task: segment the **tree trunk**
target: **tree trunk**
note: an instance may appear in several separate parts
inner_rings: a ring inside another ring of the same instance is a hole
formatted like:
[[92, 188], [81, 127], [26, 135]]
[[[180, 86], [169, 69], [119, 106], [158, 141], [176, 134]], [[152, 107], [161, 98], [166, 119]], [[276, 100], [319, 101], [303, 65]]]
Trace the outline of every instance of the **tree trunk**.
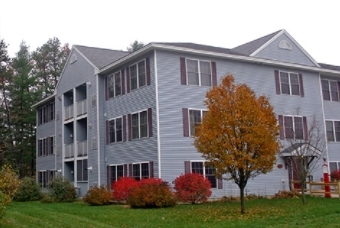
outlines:
[[243, 186], [238, 188], [240, 188], [240, 194], [241, 208], [241, 214], [245, 214], [245, 203], [244, 192], [244, 188]]
[[305, 204], [306, 204], [305, 191], [305, 181], [303, 181], [299, 184], [301, 184], [301, 195], [302, 203]]

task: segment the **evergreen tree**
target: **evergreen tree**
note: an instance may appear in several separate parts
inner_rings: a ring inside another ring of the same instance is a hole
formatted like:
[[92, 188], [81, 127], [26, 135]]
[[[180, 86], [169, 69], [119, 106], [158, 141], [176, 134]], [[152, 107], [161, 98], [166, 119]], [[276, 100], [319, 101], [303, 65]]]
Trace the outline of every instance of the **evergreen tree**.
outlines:
[[133, 52], [138, 50], [144, 46], [144, 43], [140, 42], [136, 40], [132, 43], [131, 43], [129, 47], [127, 47], [127, 51], [129, 52]]
[[54, 37], [49, 39], [46, 43], [39, 47], [34, 51], [32, 55], [32, 59], [34, 60], [34, 64], [33, 73], [37, 76], [38, 80], [38, 86], [41, 91], [41, 98], [44, 98], [52, 94], [58, 82], [70, 51], [68, 44], [61, 46], [59, 39]]

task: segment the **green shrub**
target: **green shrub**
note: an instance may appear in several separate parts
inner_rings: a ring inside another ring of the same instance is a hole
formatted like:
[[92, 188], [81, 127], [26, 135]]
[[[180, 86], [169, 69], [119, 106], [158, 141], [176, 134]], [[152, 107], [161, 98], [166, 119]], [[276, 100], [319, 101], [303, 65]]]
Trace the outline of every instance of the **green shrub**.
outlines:
[[74, 186], [67, 180], [62, 177], [54, 177], [48, 184], [48, 188], [50, 195], [54, 202], [73, 202], [76, 198], [76, 190]]
[[19, 188], [15, 194], [14, 193], [13, 200], [16, 201], [32, 201], [39, 200], [41, 197], [41, 190], [39, 186], [36, 182], [34, 178], [28, 177], [26, 177], [22, 179], [21, 184]]
[[4, 164], [0, 170], [0, 191], [2, 191], [2, 192], [10, 197], [12, 197], [19, 187], [21, 182], [20, 181], [17, 174], [13, 168], [9, 165]]
[[53, 199], [50, 194], [43, 194], [41, 199], [40, 202], [43, 203], [53, 203], [54, 202]]
[[108, 189], [103, 186], [98, 187], [96, 186], [90, 188], [87, 193], [83, 199], [84, 202], [89, 204], [92, 205], [106, 205], [110, 203], [112, 199], [111, 198], [111, 193]]
[[1, 191], [0, 192], [0, 219], [4, 216], [6, 207], [6, 205], [10, 203], [11, 200], [9, 196], [5, 194]]
[[131, 207], [136, 208], [149, 208], [168, 207], [172, 207], [176, 205], [176, 199], [171, 190], [168, 184], [160, 179], [149, 178], [151, 179], [142, 179], [136, 187], [132, 188], [127, 202]]

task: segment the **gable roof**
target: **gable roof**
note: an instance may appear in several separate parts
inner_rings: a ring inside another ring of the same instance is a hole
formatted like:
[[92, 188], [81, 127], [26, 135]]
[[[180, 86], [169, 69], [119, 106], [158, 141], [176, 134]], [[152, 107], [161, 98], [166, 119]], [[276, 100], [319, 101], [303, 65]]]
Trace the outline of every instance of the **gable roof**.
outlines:
[[257, 39], [231, 49], [232, 51], [240, 53], [244, 55], [249, 56], [264, 45], [279, 33], [283, 30], [279, 30], [275, 32], [265, 36], [261, 37]]
[[90, 47], [78, 45], [73, 45], [76, 49], [80, 51], [85, 57], [99, 69], [100, 69], [117, 60], [129, 54], [129, 52], [113, 50], [100, 48]]
[[244, 55], [244, 54], [234, 51], [231, 49], [218, 47], [205, 45], [192, 43], [187, 43], [163, 42], [156, 42], [152, 44], [157, 44], [171, 46], [183, 48], [186, 48], [198, 50], [212, 52], [228, 54], [237, 55]]

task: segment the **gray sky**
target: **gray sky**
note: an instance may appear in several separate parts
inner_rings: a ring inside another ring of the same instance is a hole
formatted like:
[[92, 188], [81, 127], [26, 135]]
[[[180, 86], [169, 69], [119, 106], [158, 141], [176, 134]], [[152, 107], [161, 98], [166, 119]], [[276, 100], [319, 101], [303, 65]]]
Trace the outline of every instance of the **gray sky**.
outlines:
[[190, 42], [222, 47], [231, 48], [253, 40], [281, 29], [286, 29], [296, 40], [317, 62], [340, 65], [339, 55], [340, 51], [339, 13], [340, 1], [325, 0], [321, 1], [313, 0], [306, 1], [290, 0], [281, 1], [267, 0], [212, 0], [208, 1], [174, 0], [169, 1], [153, 0], [81, 0], [3, 0], [1, 4], [0, 23], [0, 39], [4, 39], [9, 46], [8, 50], [11, 57], [19, 50], [20, 41], [25, 41], [32, 51], [46, 42], [49, 38], [57, 37], [64, 43], [75, 44], [121, 50], [125, 50], [135, 39], [144, 43], [155, 42]]

